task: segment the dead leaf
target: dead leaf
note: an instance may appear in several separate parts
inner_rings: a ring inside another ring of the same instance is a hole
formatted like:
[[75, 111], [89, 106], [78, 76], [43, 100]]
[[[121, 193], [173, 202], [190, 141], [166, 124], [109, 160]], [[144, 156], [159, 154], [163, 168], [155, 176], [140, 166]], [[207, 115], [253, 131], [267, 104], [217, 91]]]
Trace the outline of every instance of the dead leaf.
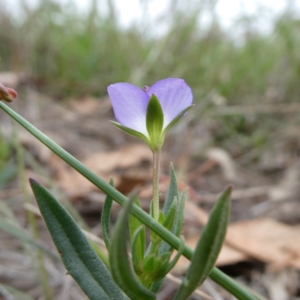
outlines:
[[[217, 261], [216, 266], [222, 266], [236, 263], [242, 261], [246, 261], [250, 259], [250, 257], [244, 253], [240, 251], [233, 248], [225, 243], [223, 246], [220, 254]], [[208, 218], [208, 214], [202, 209], [190, 201], [187, 201], [185, 207], [185, 220], [189, 218], [193, 218], [197, 220], [198, 224], [204, 226], [207, 222]], [[181, 273], [179, 274], [185, 273], [189, 265], [189, 260], [182, 256], [179, 260], [174, 270], [175, 273]], [[200, 234], [196, 236], [195, 235], [188, 237], [185, 241], [187, 245], [194, 250], [200, 237]], [[200, 227], [198, 231], [201, 231]]]
[[254, 219], [254, 220], [235, 223], [229, 226], [226, 238], [226, 243], [232, 247], [245, 253], [259, 260], [269, 264], [271, 270], [278, 270], [289, 266], [293, 266], [300, 269], [300, 226], [290, 226], [271, 219]]
[[[237, 262], [241, 259], [248, 259], [251, 257], [266, 263], [268, 264], [270, 270], [279, 270], [284, 268], [290, 266], [300, 269], [300, 226], [292, 226], [270, 219], [254, 219], [254, 220], [239, 222], [229, 225], [224, 245], [230, 249], [224, 250], [222, 248], [223, 253], [220, 254], [219, 263], [226, 264], [226, 259], [229, 264], [231, 260]], [[207, 222], [208, 214], [192, 202], [187, 202], [186, 207], [186, 214], [193, 218], [202, 226]], [[200, 237], [192, 237], [190, 242], [192, 246], [196, 246], [196, 240]]]

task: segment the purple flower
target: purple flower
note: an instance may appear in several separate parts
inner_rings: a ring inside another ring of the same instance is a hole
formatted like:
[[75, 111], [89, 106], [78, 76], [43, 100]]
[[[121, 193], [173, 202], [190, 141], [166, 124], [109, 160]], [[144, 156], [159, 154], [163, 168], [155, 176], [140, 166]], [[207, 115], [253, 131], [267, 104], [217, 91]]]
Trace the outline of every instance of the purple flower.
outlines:
[[[157, 105], [162, 112], [160, 133], [163, 141], [165, 132], [181, 118], [187, 110], [191, 107], [193, 98], [191, 88], [187, 85], [183, 79], [175, 78], [168, 78], [156, 82], [155, 84], [150, 87], [145, 87], [143, 90], [129, 83], [119, 83], [113, 84], [108, 87], [108, 92], [113, 108], [116, 119], [120, 123], [115, 123], [119, 128], [131, 134], [141, 137], [149, 144], [149, 140], [151, 140], [151, 134], [148, 119], [149, 110], [148, 105], [154, 95], [159, 102]], [[155, 119], [153, 115], [151, 120]]]

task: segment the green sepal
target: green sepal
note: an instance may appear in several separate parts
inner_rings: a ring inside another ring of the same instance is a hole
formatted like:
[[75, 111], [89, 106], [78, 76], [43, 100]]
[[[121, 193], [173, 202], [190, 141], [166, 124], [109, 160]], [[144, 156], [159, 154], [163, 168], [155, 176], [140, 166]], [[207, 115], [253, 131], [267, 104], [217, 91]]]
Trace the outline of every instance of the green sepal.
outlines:
[[128, 218], [132, 203], [134, 200], [133, 196], [126, 204], [121, 212], [118, 217], [111, 240], [111, 245], [109, 253], [110, 262], [111, 270], [112, 275], [115, 281], [118, 285], [127, 295], [131, 300], [138, 300], [142, 299], [149, 300], [155, 300], [155, 294], [143, 286], [136, 276], [133, 270], [128, 256], [126, 243], [129, 236], [128, 231]]
[[229, 187], [220, 196], [210, 215], [208, 222], [204, 228], [195, 250], [186, 276], [183, 280], [181, 285], [175, 296], [174, 300], [186, 300], [193, 292], [208, 276], [215, 264], [225, 238], [227, 226], [229, 221], [231, 201], [230, 202], [231, 187]]
[[70, 274], [90, 299], [94, 300], [103, 299], [107, 300], [114, 299], [126, 299], [122, 292], [112, 279], [110, 273], [105, 265], [100, 259], [88, 242], [85, 236], [74, 220], [64, 207], [42, 186], [30, 178], [30, 184], [39, 207], [48, 229], [65, 266], [68, 274]]
[[119, 129], [128, 134], [136, 137], [141, 139], [147, 143], [150, 147], [149, 142], [149, 138], [148, 138], [143, 134], [142, 133], [132, 129], [124, 126], [117, 122], [113, 121], [110, 122], [113, 124]]
[[172, 127], [183, 117], [186, 112], [194, 106], [194, 104], [186, 108], [177, 115], [169, 124], [164, 130], [163, 133], [164, 136], [166, 132]]
[[156, 96], [152, 94], [149, 101], [147, 108], [146, 115], [146, 126], [149, 136], [149, 144], [150, 148], [154, 151], [160, 149], [162, 146], [164, 141], [163, 126], [164, 120], [164, 116], [162, 108], [159, 101]]
[[[102, 211], [101, 220], [102, 233], [103, 239], [108, 250], [110, 247], [110, 219], [111, 211], [113, 200], [109, 195], [107, 195], [104, 203]], [[109, 185], [110, 184], [113, 188], [114, 186], [114, 184], [113, 179], [110, 179]]]

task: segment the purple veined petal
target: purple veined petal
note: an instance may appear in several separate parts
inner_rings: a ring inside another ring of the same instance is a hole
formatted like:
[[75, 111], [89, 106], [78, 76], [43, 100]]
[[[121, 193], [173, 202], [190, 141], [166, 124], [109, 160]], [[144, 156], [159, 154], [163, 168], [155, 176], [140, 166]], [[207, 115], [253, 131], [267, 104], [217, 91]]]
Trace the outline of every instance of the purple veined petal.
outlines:
[[127, 83], [117, 83], [111, 85], [107, 88], [110, 100], [111, 100], [115, 116], [117, 120], [120, 124], [124, 126], [135, 130], [142, 133], [147, 136], [148, 136], [146, 125], [146, 115], [147, 105], [149, 101], [149, 97], [144, 91], [137, 87], [131, 84]]
[[193, 99], [193, 95], [191, 89], [185, 82], [183, 79], [175, 78], [169, 78], [158, 81], [147, 90], [149, 97], [153, 94], [157, 97], [161, 104], [164, 115], [164, 122], [163, 129], [165, 129], [172, 120], [181, 112], [186, 108], [192, 104]]

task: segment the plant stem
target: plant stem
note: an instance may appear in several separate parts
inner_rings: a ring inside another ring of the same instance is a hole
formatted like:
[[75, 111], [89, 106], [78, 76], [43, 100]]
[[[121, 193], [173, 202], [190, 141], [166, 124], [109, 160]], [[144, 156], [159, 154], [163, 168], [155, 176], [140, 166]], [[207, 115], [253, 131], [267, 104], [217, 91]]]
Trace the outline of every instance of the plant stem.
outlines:
[[[2, 109], [10, 116], [34, 136], [62, 159], [86, 178], [92, 183], [106, 194], [110, 196], [123, 207], [129, 199], [102, 179], [79, 161], [49, 138], [30, 123], [22, 117], [1, 101], [0, 102], [0, 108]], [[153, 231], [174, 248], [178, 250], [181, 244], [181, 240], [162, 225], [155, 221], [151, 216], [136, 205], [132, 205], [131, 212], [134, 216]], [[257, 300], [257, 298], [243, 288], [239, 284], [216, 268], [213, 268], [209, 276], [213, 280], [222, 286], [239, 300]], [[193, 254], [193, 250], [186, 245], [183, 251], [183, 255], [191, 261]]]
[[159, 218], [159, 182], [160, 162], [160, 148], [159, 150], [153, 151], [153, 191], [152, 210], [152, 215], [155, 220], [158, 220]]

